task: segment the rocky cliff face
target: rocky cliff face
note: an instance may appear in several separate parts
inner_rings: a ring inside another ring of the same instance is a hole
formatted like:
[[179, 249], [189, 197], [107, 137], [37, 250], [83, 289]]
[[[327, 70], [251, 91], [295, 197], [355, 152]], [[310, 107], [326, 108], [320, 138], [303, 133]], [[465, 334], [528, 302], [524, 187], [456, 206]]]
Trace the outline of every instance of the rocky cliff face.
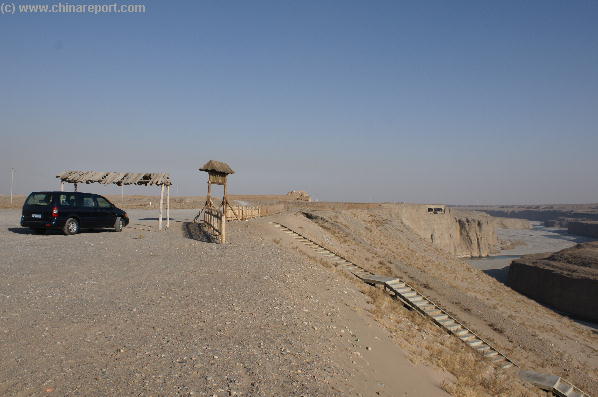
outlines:
[[567, 223], [568, 233], [576, 235], [586, 236], [589, 237], [598, 238], [598, 221], [570, 221]]
[[494, 217], [492, 219], [495, 224], [497, 228], [508, 229], [531, 229], [531, 225], [529, 220], [524, 219], [514, 218]]
[[402, 204], [397, 207], [397, 216], [419, 236], [429, 241], [435, 246], [459, 257], [486, 256], [496, 251], [498, 240], [496, 233], [497, 219], [482, 213], [457, 210], [448, 208], [443, 214], [428, 213], [426, 205], [416, 205]]
[[[499, 243], [496, 232], [496, 228], [530, 228], [528, 220], [496, 218], [480, 212], [462, 210], [435, 205], [409, 204], [364, 204], [360, 205], [347, 203], [333, 205], [329, 203], [315, 203], [310, 211], [301, 211], [304, 215], [326, 228], [340, 228], [339, 223], [331, 211], [350, 211], [352, 215], [346, 219], [347, 225], [344, 230], [335, 230], [340, 234], [347, 235], [354, 234], [350, 230], [357, 230], [364, 227], [364, 223], [355, 221], [365, 215], [376, 218], [375, 226], [385, 225], [393, 229], [393, 234], [399, 230], [411, 235], [417, 236], [426, 242], [451, 254], [458, 257], [475, 257], [486, 256], [498, 251]], [[322, 216], [327, 217], [326, 222]]]
[[509, 269], [508, 284], [511, 288], [536, 300], [576, 317], [594, 322], [598, 321], [598, 242], [581, 244], [552, 254], [543, 254], [527, 255], [513, 261]]
[[598, 204], [563, 204], [560, 205], [522, 206], [502, 206], [496, 207], [492, 206], [466, 207], [460, 207], [469, 210], [480, 211], [496, 217], [511, 218], [519, 218], [543, 222], [546, 227], [562, 227], [566, 228], [569, 221], [598, 221]]

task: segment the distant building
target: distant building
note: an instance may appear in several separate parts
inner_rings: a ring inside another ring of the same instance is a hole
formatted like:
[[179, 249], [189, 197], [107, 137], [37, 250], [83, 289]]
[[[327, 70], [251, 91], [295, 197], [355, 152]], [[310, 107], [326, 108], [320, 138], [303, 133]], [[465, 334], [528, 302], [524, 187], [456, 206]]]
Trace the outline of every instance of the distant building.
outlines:
[[430, 214], [444, 214], [446, 209], [446, 206], [444, 205], [434, 204], [430, 204], [428, 205], [427, 206], [427, 212]]
[[311, 202], [311, 198], [309, 194], [307, 192], [299, 190], [293, 190], [289, 192], [288, 191], [287, 196], [288, 196], [294, 199], [294, 200]]

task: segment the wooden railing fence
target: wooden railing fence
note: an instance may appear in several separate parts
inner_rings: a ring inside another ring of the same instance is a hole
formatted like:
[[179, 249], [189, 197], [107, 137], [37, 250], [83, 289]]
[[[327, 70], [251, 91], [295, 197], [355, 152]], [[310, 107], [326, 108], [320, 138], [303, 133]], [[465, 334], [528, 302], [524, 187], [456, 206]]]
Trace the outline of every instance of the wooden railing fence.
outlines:
[[229, 220], [246, 220], [255, 218], [260, 217], [261, 213], [260, 212], [260, 207], [238, 206], [226, 206], [226, 218]]
[[208, 207], [203, 210], [203, 222], [207, 227], [209, 232], [216, 237], [219, 238], [220, 242], [226, 242], [226, 214], [221, 211], [217, 209]]

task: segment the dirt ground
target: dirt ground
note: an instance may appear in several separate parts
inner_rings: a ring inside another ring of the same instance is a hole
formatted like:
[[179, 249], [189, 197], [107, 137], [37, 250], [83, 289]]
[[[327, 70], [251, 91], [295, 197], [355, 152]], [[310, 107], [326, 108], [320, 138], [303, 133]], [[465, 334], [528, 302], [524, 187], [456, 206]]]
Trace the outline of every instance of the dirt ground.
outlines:
[[362, 292], [353, 280], [280, 243], [266, 219], [229, 224], [230, 243], [224, 246], [206, 242], [189, 221], [194, 211], [172, 210], [171, 229], [157, 233], [155, 211], [131, 210], [132, 223], [122, 232], [87, 232], [69, 237], [58, 234], [34, 235], [18, 226], [19, 210], [0, 210], [0, 395], [21, 396], [37, 395], [86, 396], [113, 395], [302, 396], [371, 396], [444, 396], [443, 382], [454, 380], [448, 373], [409, 358], [408, 352], [397, 343], [391, 331], [374, 318], [372, 298]]
[[378, 274], [399, 276], [410, 282], [525, 368], [564, 376], [591, 393], [596, 394], [598, 335], [518, 294], [478, 270], [430, 245], [402, 223], [390, 204], [372, 205], [301, 203], [283, 213], [246, 222], [229, 222], [230, 243], [225, 246], [209, 243], [191, 220], [195, 210], [173, 210], [170, 231], [157, 232], [156, 210], [129, 210], [133, 222], [122, 233], [90, 232], [68, 237], [57, 234], [33, 235], [18, 226], [19, 210], [0, 210], [0, 333], [1, 337], [0, 394], [15, 395], [246, 395], [251, 396], [292, 395], [483, 396], [542, 396], [546, 394], [518, 380], [515, 369], [500, 372], [452, 336], [398, 304], [376, 288], [364, 285], [271, 226], [270, 219], [282, 222]]

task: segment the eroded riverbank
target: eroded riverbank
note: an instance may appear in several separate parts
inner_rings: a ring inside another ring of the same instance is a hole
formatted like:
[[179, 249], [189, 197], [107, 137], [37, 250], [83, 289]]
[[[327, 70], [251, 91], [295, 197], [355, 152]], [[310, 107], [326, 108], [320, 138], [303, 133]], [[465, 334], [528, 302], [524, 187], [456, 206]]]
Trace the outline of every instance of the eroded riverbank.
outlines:
[[554, 228], [550, 228], [542, 226], [541, 222], [532, 222], [532, 228], [523, 230], [519, 229], [497, 229], [498, 240], [512, 242], [511, 248], [501, 250], [498, 254], [482, 258], [474, 258], [466, 259], [466, 262], [490, 275], [500, 281], [504, 283], [508, 274], [509, 266], [512, 260], [519, 258], [523, 255], [558, 251], [573, 246], [578, 243], [592, 241], [592, 239], [586, 237], [567, 234], [566, 229]]

